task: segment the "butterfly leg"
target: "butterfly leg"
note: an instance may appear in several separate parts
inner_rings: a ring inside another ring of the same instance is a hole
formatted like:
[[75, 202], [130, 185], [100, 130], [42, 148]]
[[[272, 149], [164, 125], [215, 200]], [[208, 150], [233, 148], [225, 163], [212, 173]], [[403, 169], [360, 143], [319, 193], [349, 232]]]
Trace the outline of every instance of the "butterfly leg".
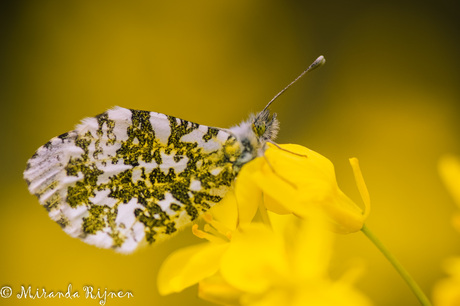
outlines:
[[284, 151], [301, 157], [305, 157], [307, 158], [309, 157], [305, 154], [302, 154], [294, 152], [291, 151], [283, 148], [276, 143], [271, 141], [266, 141], [269, 142], [271, 144], [273, 144], [275, 146], [279, 149]]
[[[297, 187], [291, 182], [287, 179], [282, 176], [278, 173], [277, 172], [273, 166], [270, 162], [265, 154], [264, 153], [263, 157], [265, 160], [270, 169], [274, 172], [273, 173], [285, 182], [292, 186], [292, 187], [297, 189]], [[289, 150], [288, 152], [290, 152]], [[291, 153], [293, 153], [292, 151]]]

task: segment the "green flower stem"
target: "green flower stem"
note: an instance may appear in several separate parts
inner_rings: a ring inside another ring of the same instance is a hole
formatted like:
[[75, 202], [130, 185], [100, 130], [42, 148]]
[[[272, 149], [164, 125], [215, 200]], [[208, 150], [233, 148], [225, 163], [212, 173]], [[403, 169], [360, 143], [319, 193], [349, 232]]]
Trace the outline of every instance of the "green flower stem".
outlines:
[[371, 241], [389, 261], [409, 286], [415, 295], [423, 306], [431, 306], [430, 302], [424, 293], [419, 286], [411, 276], [404, 268], [399, 262], [389, 251], [375, 235], [368, 229], [364, 224], [361, 230]]

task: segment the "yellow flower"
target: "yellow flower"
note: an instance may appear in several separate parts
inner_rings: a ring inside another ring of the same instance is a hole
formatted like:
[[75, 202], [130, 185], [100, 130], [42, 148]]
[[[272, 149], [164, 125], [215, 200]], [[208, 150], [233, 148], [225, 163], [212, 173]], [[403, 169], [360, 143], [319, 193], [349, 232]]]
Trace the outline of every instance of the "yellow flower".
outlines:
[[264, 157], [257, 158], [243, 167], [237, 179], [235, 190], [239, 208], [240, 223], [244, 224], [250, 222], [256, 213], [259, 201], [263, 196], [265, 208], [278, 214], [286, 214], [291, 213], [304, 219], [313, 208], [320, 208], [334, 225], [333, 230], [340, 233], [349, 233], [359, 231], [362, 227], [369, 213], [370, 205], [369, 196], [360, 171], [357, 159], [350, 159], [355, 174], [355, 178], [365, 206], [365, 212], [340, 190], [337, 184], [333, 164], [325, 157], [313, 151], [299, 145], [292, 144], [276, 146], [269, 144], [269, 148], [265, 152]]
[[[439, 165], [439, 172], [442, 179], [444, 183], [454, 200], [454, 201], [460, 209], [460, 160], [453, 156], [445, 156], [440, 160]], [[460, 213], [458, 213], [453, 216], [452, 221], [453, 226], [460, 232]]]
[[[236, 181], [235, 191], [230, 192], [221, 203], [212, 209], [219, 222], [208, 213], [203, 217], [207, 223], [201, 231], [196, 224], [192, 227], [193, 233], [209, 242], [179, 250], [170, 255], [161, 267], [158, 277], [158, 286], [161, 294], [179, 292], [192, 285], [199, 283], [199, 296], [206, 300], [225, 305], [328, 305], [370, 305], [368, 299], [352, 288], [350, 279], [345, 277], [337, 281], [330, 280], [326, 274], [331, 252], [331, 233], [324, 230], [325, 224], [332, 225], [335, 231], [346, 233], [360, 230], [369, 212], [369, 197], [356, 159], [350, 160], [355, 173], [355, 178], [366, 207], [365, 213], [338, 188], [332, 163], [318, 153], [297, 145], [283, 145], [279, 148], [270, 144], [264, 156], [255, 159], [243, 167]], [[268, 227], [267, 209], [275, 213], [273, 230]], [[251, 223], [258, 210], [266, 223]], [[302, 218], [283, 216], [288, 213]]]
[[334, 281], [327, 276], [327, 269], [330, 258], [332, 238], [330, 233], [324, 229], [322, 218], [318, 216], [308, 222], [288, 216], [276, 216], [272, 229], [261, 223], [246, 224], [229, 233], [225, 227], [208, 215], [206, 219], [212, 227], [203, 232], [194, 227], [195, 234], [209, 240], [209, 242], [176, 251], [164, 263], [160, 271], [158, 281], [160, 293], [165, 294], [182, 290], [199, 282], [199, 294], [200, 298], [222, 305], [340, 305], [370, 305], [369, 300], [351, 286], [354, 278], [347, 275], [340, 280]]
[[[445, 262], [445, 269], [450, 276], [438, 282], [434, 288], [433, 295], [434, 304], [438, 306], [453, 306], [460, 305], [460, 257], [456, 257], [450, 259]], [[443, 181], [458, 207], [460, 208], [460, 160], [453, 156], [444, 156], [439, 163], [439, 172]], [[456, 213], [452, 219], [453, 226], [460, 232], [460, 213]]]
[[438, 282], [435, 286], [433, 294], [433, 299], [434, 305], [439, 306], [456, 306], [460, 305], [460, 257], [456, 257], [449, 260], [445, 262], [445, 270], [449, 273], [449, 278], [444, 279]]
[[[347, 277], [334, 281], [328, 277], [327, 272], [332, 250], [332, 234], [326, 230], [322, 218], [313, 212], [307, 221], [285, 216], [277, 216], [273, 231], [261, 223], [244, 224], [233, 236], [231, 244], [221, 259], [221, 267], [220, 272], [222, 277], [235, 292], [240, 291], [239, 305], [256, 305], [260, 306], [293, 305], [370, 305], [369, 300], [352, 287], [352, 279]], [[201, 291], [205, 291], [205, 284], [200, 284]], [[224, 299], [221, 303], [226, 304]]]
[[211, 214], [205, 214], [204, 219], [209, 223], [204, 227], [208, 232], [199, 230], [196, 224], [192, 227], [193, 233], [200, 238], [208, 240], [208, 242], [180, 249], [170, 255], [163, 263], [158, 274], [158, 285], [159, 293], [163, 295], [181, 291], [188, 287], [196, 284], [202, 280], [216, 274], [219, 270], [221, 257], [228, 248], [231, 237], [231, 233], [236, 229], [237, 214], [234, 194], [231, 191], [219, 205], [213, 208], [212, 212], [219, 218], [220, 222], [215, 221]]

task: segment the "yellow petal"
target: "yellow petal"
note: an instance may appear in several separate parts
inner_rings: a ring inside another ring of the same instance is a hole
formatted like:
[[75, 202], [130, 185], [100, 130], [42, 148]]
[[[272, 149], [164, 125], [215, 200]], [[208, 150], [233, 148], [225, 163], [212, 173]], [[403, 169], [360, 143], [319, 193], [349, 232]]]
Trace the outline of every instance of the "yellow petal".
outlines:
[[298, 279], [309, 280], [313, 280], [327, 277], [327, 271], [332, 252], [332, 234], [329, 230], [323, 213], [319, 211], [312, 211], [307, 220], [301, 222], [297, 227], [297, 232], [292, 234], [296, 240], [293, 256], [293, 264], [298, 275]]
[[[453, 198], [458, 207], [460, 208], [460, 158], [448, 155], [441, 158], [439, 162], [438, 168], [441, 178], [449, 192]], [[460, 214], [456, 213], [452, 218], [451, 222], [455, 229], [460, 232]]]
[[227, 249], [229, 244], [223, 244], [203, 243], [178, 250], [170, 255], [163, 263], [158, 274], [158, 289], [160, 294], [163, 295], [181, 291], [216, 273], [219, 269], [219, 265], [222, 255]]
[[263, 203], [267, 210], [268, 210], [275, 213], [275, 214], [282, 215], [290, 214], [293, 212], [292, 211], [283, 206], [279, 204], [279, 202], [275, 200], [266, 193], [264, 193], [263, 196]]
[[439, 169], [440, 175], [450, 193], [454, 199], [454, 200], [460, 209], [460, 159], [456, 157], [452, 156], [444, 156], [439, 163]]
[[365, 206], [364, 213], [364, 218], [365, 220], [368, 216], [370, 212], [370, 196], [366, 185], [360, 168], [358, 159], [356, 158], [350, 158], [349, 160], [352, 167], [358, 189], [361, 195], [363, 202]]
[[337, 282], [319, 281], [319, 282], [311, 284], [302, 290], [298, 290], [297, 294], [290, 305], [295, 306], [311, 305], [314, 306], [328, 306], [332, 305], [337, 306], [371, 306], [372, 304], [368, 298], [352, 287], [349, 283], [341, 282]]
[[[258, 158], [263, 163], [261, 167], [254, 170], [252, 177], [258, 186], [270, 200], [267, 208], [274, 212], [281, 213], [290, 212], [298, 216], [306, 217], [312, 208], [319, 207], [324, 211], [335, 226], [334, 230], [340, 233], [347, 233], [359, 231], [362, 227], [368, 211], [364, 214], [362, 210], [338, 188], [333, 165], [327, 158], [313, 151], [298, 145], [281, 145], [282, 149], [272, 146], [265, 151], [266, 159]], [[369, 207], [368, 195], [365, 199], [367, 190], [360, 175], [359, 168], [354, 160], [354, 167], [360, 190], [362, 192], [366, 207]]]
[[288, 305], [292, 305], [291, 302], [293, 294], [296, 293], [290, 290], [286, 290], [286, 288], [281, 288], [273, 287], [275, 288], [270, 288], [270, 290], [261, 294], [247, 294], [242, 296], [241, 301], [241, 305], [248, 306], [273, 306]]
[[214, 218], [231, 230], [235, 230], [237, 226], [238, 218], [238, 209], [237, 205], [236, 196], [234, 190], [229, 190], [221, 202], [214, 206], [213, 206], [209, 212], [212, 214]]
[[271, 201], [270, 206], [273, 212], [286, 210], [292, 212], [292, 208], [290, 207], [291, 201], [297, 197], [298, 191], [295, 185], [285, 180], [281, 176], [276, 175], [272, 172], [265, 169], [261, 169], [260, 171], [257, 171], [252, 174], [252, 178], [256, 185], [259, 190], [261, 189], [265, 195], [267, 195]]
[[450, 259], [446, 261], [445, 265], [445, 269], [448, 273], [450, 277], [443, 279], [436, 284], [434, 288], [433, 295], [433, 299], [434, 305], [441, 306], [451, 306], [460, 305], [460, 257], [456, 257]]
[[254, 217], [257, 212], [258, 206], [262, 198], [262, 192], [256, 183], [253, 177], [253, 173], [258, 173], [263, 163], [263, 160], [259, 158], [256, 158], [242, 167], [237, 177], [235, 185], [235, 191], [236, 199], [238, 207], [238, 216], [240, 225], [250, 223]]
[[216, 274], [203, 280], [199, 282], [198, 296], [202, 299], [216, 304], [225, 305], [240, 305], [240, 299], [243, 293], [243, 292], [233, 287], [227, 283], [223, 277], [219, 274]]
[[284, 242], [265, 226], [259, 223], [254, 223], [241, 227], [234, 235], [229, 248], [222, 258], [221, 267], [221, 271], [222, 275], [230, 285], [245, 292], [258, 293], [264, 292], [274, 284], [286, 279], [289, 274], [289, 262], [286, 257]]
[[333, 196], [317, 204], [317, 206], [322, 208], [327, 215], [332, 225], [333, 225], [332, 230], [338, 233], [345, 234], [351, 233], [355, 232], [360, 231], [364, 224], [365, 216], [360, 208], [347, 196], [339, 189], [333, 194]]

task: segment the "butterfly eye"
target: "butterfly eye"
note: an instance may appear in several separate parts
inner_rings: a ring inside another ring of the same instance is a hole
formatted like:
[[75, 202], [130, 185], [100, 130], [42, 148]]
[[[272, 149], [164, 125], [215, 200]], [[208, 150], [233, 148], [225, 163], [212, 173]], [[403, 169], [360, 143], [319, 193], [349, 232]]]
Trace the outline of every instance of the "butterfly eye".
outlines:
[[254, 131], [256, 135], [260, 137], [261, 136], [265, 133], [266, 129], [265, 123], [260, 123], [262, 124], [254, 124], [252, 125], [253, 131]]

